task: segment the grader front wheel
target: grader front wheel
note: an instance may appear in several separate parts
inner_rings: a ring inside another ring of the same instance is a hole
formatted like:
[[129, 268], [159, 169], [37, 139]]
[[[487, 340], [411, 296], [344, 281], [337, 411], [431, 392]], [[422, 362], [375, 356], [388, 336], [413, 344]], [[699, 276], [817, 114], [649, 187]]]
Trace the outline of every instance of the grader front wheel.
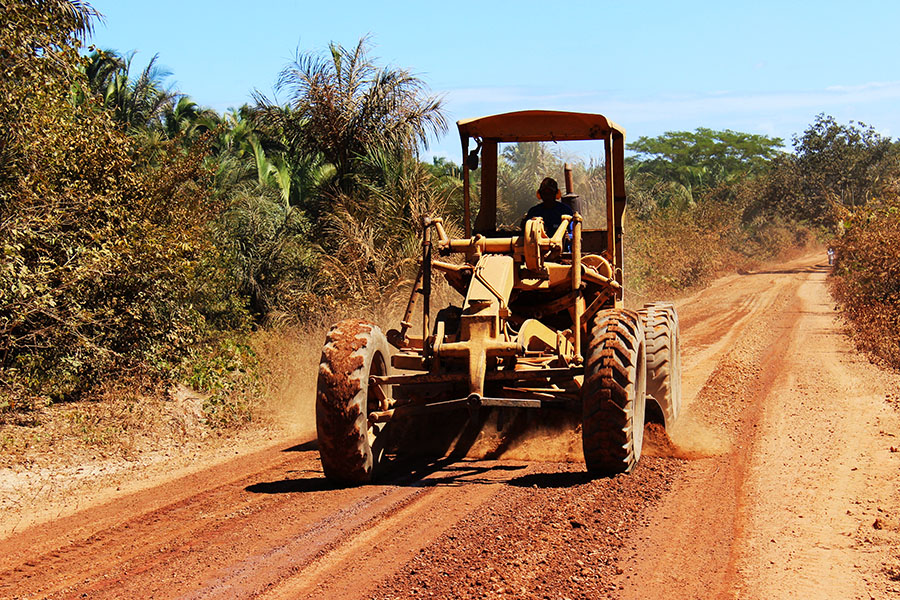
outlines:
[[601, 475], [611, 475], [631, 471], [640, 457], [643, 437], [646, 387], [646, 364], [643, 327], [638, 313], [625, 309], [612, 309], [599, 312], [594, 318], [589, 334], [584, 386], [582, 390], [582, 438], [585, 461], [588, 471]]
[[379, 437], [383, 432], [383, 425], [368, 423], [368, 413], [381, 409], [381, 399], [389, 396], [391, 391], [368, 385], [371, 375], [389, 375], [390, 357], [387, 341], [381, 329], [372, 323], [360, 320], [345, 320], [333, 326], [327, 335], [319, 369], [316, 402], [316, 422], [320, 458], [326, 478], [339, 483], [354, 485], [371, 481], [383, 451], [384, 440]]

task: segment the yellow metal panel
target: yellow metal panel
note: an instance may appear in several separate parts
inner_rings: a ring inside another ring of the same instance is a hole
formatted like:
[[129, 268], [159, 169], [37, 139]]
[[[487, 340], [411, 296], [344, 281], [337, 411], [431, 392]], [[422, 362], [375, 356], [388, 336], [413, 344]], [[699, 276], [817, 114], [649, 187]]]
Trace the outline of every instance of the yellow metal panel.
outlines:
[[468, 314], [498, 314], [500, 306], [507, 306], [514, 283], [514, 260], [512, 256], [487, 254], [481, 257], [475, 268], [472, 280], [465, 301], [464, 312]]

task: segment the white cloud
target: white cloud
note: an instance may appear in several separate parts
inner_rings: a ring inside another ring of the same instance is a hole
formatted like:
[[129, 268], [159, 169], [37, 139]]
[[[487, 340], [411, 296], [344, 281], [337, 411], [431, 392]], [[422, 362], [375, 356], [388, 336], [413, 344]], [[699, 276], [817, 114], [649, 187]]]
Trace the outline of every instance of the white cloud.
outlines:
[[869, 82], [864, 84], [854, 85], [835, 85], [824, 88], [829, 91], [842, 92], [856, 92], [875, 89], [894, 88], [900, 86], [900, 82]]

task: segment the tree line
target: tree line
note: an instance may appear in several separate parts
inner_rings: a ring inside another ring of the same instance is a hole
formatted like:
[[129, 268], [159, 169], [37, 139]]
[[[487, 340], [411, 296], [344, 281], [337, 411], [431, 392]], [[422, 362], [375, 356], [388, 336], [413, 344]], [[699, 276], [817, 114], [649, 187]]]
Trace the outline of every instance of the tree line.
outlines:
[[[334, 42], [323, 51], [300, 51], [281, 73], [275, 88], [288, 99], [280, 104], [257, 92], [253, 103], [218, 114], [167, 88], [157, 57], [136, 71], [135, 55], [85, 46], [99, 14], [86, 2], [67, 0], [12, 0], [4, 3], [0, 40], [0, 411], [26, 410], [38, 403], [87, 397], [100, 380], [130, 378], [154, 389], [176, 379], [213, 392], [210, 418], [233, 419], [215, 399], [248, 392], [257, 362], [247, 336], [255, 329], [340, 313], [347, 305], [374, 312], [406, 293], [401, 285], [415, 268], [422, 215], [444, 215], [452, 232], [462, 229], [460, 167], [446, 159], [420, 160], [427, 139], [448, 131], [442, 100], [406, 69], [379, 66], [365, 37], [349, 47]], [[780, 139], [729, 131], [674, 132], [632, 142], [627, 177], [631, 208], [631, 271], [645, 288], [662, 285], [676, 291], [702, 282], [724, 264], [724, 252], [761, 255], [792, 243], [798, 225], [832, 233], [849, 222], [849, 215], [897, 192], [897, 144], [861, 124], [842, 125], [821, 114], [785, 153]], [[521, 144], [507, 147], [501, 155], [501, 218], [515, 223], [545, 173], [560, 172], [563, 161], [574, 162], [577, 188], [602, 194], [603, 164], [562, 156], [547, 146]], [[717, 249], [702, 257], [682, 253], [687, 239]]]

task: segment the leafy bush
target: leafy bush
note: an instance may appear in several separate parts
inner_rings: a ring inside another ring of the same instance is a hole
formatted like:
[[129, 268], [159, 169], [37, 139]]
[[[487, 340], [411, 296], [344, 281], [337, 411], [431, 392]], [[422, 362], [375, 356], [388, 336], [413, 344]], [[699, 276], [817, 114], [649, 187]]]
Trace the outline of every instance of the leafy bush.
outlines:
[[203, 411], [209, 424], [216, 427], [233, 427], [252, 420], [253, 400], [260, 394], [260, 367], [258, 357], [252, 347], [244, 340], [231, 337], [225, 337], [215, 343], [208, 343], [193, 351], [182, 367], [181, 378], [194, 389], [207, 395], [203, 404]]
[[690, 212], [673, 207], [659, 210], [645, 221], [631, 220], [626, 233], [626, 275], [631, 286], [645, 293], [670, 293], [705, 284], [728, 265], [734, 264], [737, 253], [732, 249], [735, 236], [741, 235], [736, 212], [725, 204], [705, 203]]
[[[0, 80], [0, 130], [4, 134], [0, 186], [0, 409], [26, 408], [36, 400], [55, 401], [77, 398], [105, 376], [123, 372], [167, 376], [199, 341], [216, 329], [240, 329], [246, 326], [246, 310], [231, 293], [234, 287], [213, 243], [208, 224], [221, 209], [210, 193], [210, 179], [201, 164], [206, 149], [200, 144], [187, 153], [171, 141], [144, 147], [120, 131], [105, 111], [88, 98], [73, 104], [73, 90], [84, 88], [75, 34], [61, 34], [30, 55], [16, 55], [13, 46], [34, 33], [26, 27], [50, 27], [42, 21], [46, 10], [61, 6], [65, 16], [82, 5], [48, 2], [10, 4], [22, 19], [0, 33], [0, 60], [12, 77]], [[39, 75], [44, 85], [35, 87], [30, 77]]]
[[900, 181], [900, 156], [897, 144], [879, 134], [873, 127], [852, 121], [846, 125], [838, 124], [833, 117], [820, 114], [802, 134], [793, 138], [794, 154], [784, 154], [774, 160], [768, 175], [751, 209], [763, 214], [776, 214], [796, 222], [804, 222], [836, 231], [842, 210], [863, 206], [872, 199], [897, 193], [897, 186]]
[[313, 303], [309, 297], [309, 285], [318, 266], [316, 247], [311, 240], [311, 222], [298, 207], [290, 206], [272, 187], [257, 186], [237, 191], [232, 197], [226, 210], [215, 222], [218, 243], [227, 256], [237, 285], [236, 292], [248, 299], [250, 310], [260, 320], [271, 320], [281, 315], [297, 317], [296, 312], [302, 311]]
[[851, 325], [853, 337], [861, 349], [871, 353], [893, 367], [900, 368], [900, 199], [895, 197], [879, 202], [873, 202], [849, 215], [845, 222], [845, 234], [834, 242], [836, 257], [831, 284], [832, 292], [840, 304], [843, 315]]
[[217, 262], [207, 223], [218, 208], [204, 188], [205, 174], [200, 168], [201, 149], [186, 155], [172, 146], [158, 147], [150, 158], [99, 114], [86, 107], [76, 109], [59, 102], [28, 113], [18, 151], [28, 170], [11, 185], [5, 186], [0, 236], [3, 240], [3, 262], [0, 272], [0, 337], [4, 342], [2, 366], [13, 379], [35, 393], [58, 401], [82, 392], [93, 374], [115, 367], [132, 369], [145, 362], [163, 369], [176, 363], [208, 328], [243, 326], [243, 308], [229, 297], [229, 276]]

